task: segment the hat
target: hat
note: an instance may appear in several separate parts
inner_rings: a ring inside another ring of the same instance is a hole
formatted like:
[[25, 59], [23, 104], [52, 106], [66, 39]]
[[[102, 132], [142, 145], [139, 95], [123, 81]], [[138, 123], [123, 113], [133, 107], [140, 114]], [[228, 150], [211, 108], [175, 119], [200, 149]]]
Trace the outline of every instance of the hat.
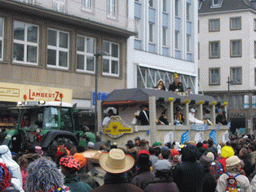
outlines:
[[153, 143], [152, 147], [153, 146], [161, 146], [161, 142], [157, 142]]
[[180, 154], [178, 150], [174, 148], [175, 149], [172, 149], [171, 153], [171, 157], [175, 157], [173, 156], [178, 155]]
[[133, 140], [137, 141], [135, 140], [140, 140], [140, 137], [137, 137]]
[[150, 153], [146, 150], [141, 150], [140, 152], [139, 150], [138, 156], [140, 156], [142, 154], [146, 154], [150, 156]]
[[179, 155], [175, 155], [173, 158], [173, 161], [179, 161]]
[[212, 163], [214, 160], [214, 154], [212, 152], [208, 152], [206, 156], [206, 158], [207, 156]]
[[178, 75], [176, 75], [175, 74], [174, 79], [178, 78]]
[[199, 161], [201, 165], [205, 167], [209, 167], [210, 166], [212, 161], [211, 162], [211, 158], [204, 155], [201, 156]]
[[92, 142], [88, 142], [87, 147], [92, 148], [94, 148], [94, 143]]
[[80, 166], [78, 161], [72, 156], [64, 156], [66, 157], [62, 157], [59, 162], [60, 165], [62, 165], [63, 169], [67, 171], [68, 172], [74, 172], [80, 170], [81, 167]]
[[8, 169], [8, 168], [5, 164], [1, 163], [0, 164], [0, 191], [5, 191], [6, 187], [7, 189], [11, 183], [11, 174]]
[[167, 161], [158, 160], [160, 161], [157, 161], [154, 165], [156, 171], [159, 171], [170, 170], [172, 166], [171, 167], [171, 163], [169, 164], [165, 162]]
[[233, 157], [229, 157], [226, 161], [226, 167], [232, 166], [237, 164], [241, 162], [241, 160], [236, 156], [231, 156]]
[[87, 162], [87, 160], [83, 154], [79, 153], [75, 153], [73, 156], [78, 162], [79, 163], [81, 168], [85, 166]]
[[128, 140], [127, 143], [128, 144], [125, 144], [127, 147], [132, 148], [134, 147], [134, 144], [132, 140]]
[[135, 161], [132, 156], [128, 155], [124, 155], [126, 154], [120, 149], [111, 149], [110, 152], [103, 152], [100, 157], [99, 159], [99, 163], [102, 168], [107, 172], [115, 174], [118, 174], [123, 173], [131, 169], [134, 165]]
[[229, 146], [225, 146], [221, 149], [221, 154], [219, 155], [223, 158], [228, 158], [232, 156], [234, 156], [235, 153], [234, 152], [233, 148]]
[[150, 154], [147, 150], [141, 150], [138, 155], [138, 159], [136, 161], [136, 165], [137, 163], [138, 167], [150, 167], [152, 166], [152, 162], [149, 160]]
[[191, 112], [195, 113], [197, 111], [193, 108], [191, 108], [190, 111]]
[[189, 89], [191, 89], [191, 87], [186, 88]]
[[205, 150], [206, 149], [208, 148], [208, 144], [207, 146], [204, 142], [202, 146]]

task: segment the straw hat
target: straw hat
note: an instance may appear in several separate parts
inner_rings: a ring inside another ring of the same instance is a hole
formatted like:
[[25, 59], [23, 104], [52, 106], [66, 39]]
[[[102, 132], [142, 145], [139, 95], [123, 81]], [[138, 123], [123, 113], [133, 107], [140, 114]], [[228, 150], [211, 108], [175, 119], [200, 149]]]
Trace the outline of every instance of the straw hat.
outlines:
[[120, 149], [111, 149], [109, 153], [107, 152], [103, 152], [100, 157], [99, 159], [99, 163], [102, 168], [107, 172], [115, 174], [123, 173], [131, 169], [134, 165], [135, 161], [132, 156], [128, 155], [124, 155], [126, 154]]
[[241, 160], [236, 156], [231, 156], [233, 157], [229, 157], [226, 161], [226, 167], [229, 167], [237, 164], [241, 162]]

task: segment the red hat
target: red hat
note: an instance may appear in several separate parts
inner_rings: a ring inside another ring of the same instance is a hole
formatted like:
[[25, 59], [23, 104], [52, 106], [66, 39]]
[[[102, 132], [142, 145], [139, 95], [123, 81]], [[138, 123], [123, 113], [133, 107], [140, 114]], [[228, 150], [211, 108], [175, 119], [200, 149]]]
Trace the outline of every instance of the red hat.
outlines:
[[209, 147], [204, 143], [203, 144], [203, 148], [206, 149]]
[[140, 156], [140, 154], [146, 154], [150, 156], [150, 153], [146, 150], [141, 150], [140, 152], [139, 150], [138, 156]]
[[175, 149], [172, 149], [171, 153], [171, 157], [174, 157], [176, 155], [180, 155], [179, 151], [178, 150], [174, 148]]
[[65, 170], [69, 172], [77, 171], [80, 170], [81, 167], [80, 166], [79, 162], [72, 156], [64, 156], [66, 157], [62, 157], [59, 162], [60, 166], [61, 164], [64, 169]]

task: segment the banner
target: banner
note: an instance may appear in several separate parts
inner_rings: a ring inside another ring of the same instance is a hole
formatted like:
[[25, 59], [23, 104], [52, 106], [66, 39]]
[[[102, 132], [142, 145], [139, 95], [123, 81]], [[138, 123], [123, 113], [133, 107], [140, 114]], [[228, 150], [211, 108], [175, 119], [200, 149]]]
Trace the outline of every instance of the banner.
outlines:
[[169, 143], [167, 142], [173, 143], [174, 139], [173, 141], [173, 133], [171, 130], [166, 136], [165, 134], [164, 140], [164, 144]]
[[198, 132], [197, 134], [196, 132], [195, 139], [196, 143], [201, 142], [201, 144], [204, 140], [204, 133], [202, 132]]
[[212, 130], [209, 135], [209, 138], [213, 139], [215, 146], [217, 143], [217, 132], [214, 130]]
[[189, 141], [189, 131], [186, 131], [186, 132], [182, 134], [181, 139], [181, 143], [183, 144], [188, 141]]

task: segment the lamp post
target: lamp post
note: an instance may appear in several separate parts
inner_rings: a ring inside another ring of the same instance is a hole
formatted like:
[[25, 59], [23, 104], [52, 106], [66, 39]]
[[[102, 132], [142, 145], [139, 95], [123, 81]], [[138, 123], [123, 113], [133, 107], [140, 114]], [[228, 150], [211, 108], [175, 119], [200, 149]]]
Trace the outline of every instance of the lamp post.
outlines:
[[98, 131], [98, 115], [97, 112], [98, 114], [97, 106], [98, 108], [97, 102], [98, 98], [97, 100], [98, 86], [98, 59], [100, 56], [109, 55], [109, 54], [103, 51], [104, 52], [96, 52], [94, 55], [96, 59], [95, 72], [95, 128], [94, 133], [96, 134]]
[[228, 123], [230, 123], [230, 102], [231, 104], [230, 99], [230, 84], [234, 82], [232, 81], [230, 81], [230, 77], [228, 77], [228, 82], [227, 80], [228, 86], [228, 110], [227, 115]]

